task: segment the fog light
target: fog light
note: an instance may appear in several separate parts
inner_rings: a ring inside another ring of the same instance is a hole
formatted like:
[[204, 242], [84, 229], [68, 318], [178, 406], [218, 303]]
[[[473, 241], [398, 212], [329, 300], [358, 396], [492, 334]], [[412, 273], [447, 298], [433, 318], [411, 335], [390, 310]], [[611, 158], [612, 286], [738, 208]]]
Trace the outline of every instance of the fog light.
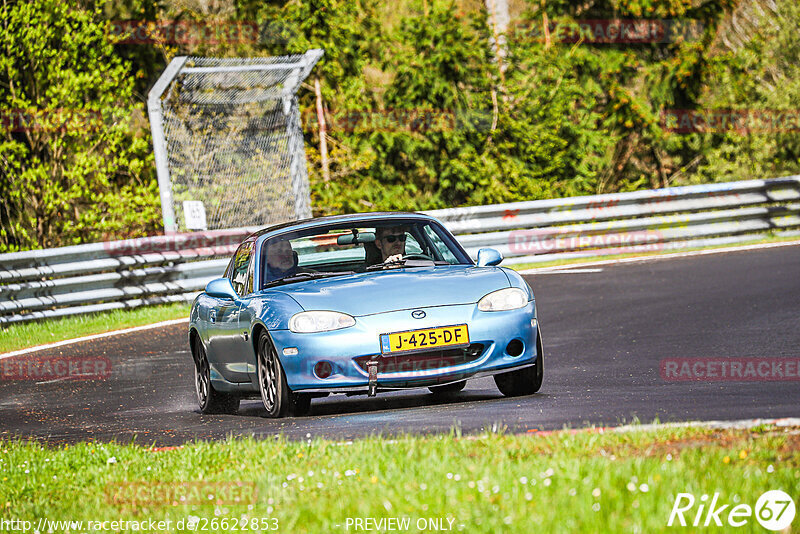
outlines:
[[283, 355], [286, 356], [294, 356], [298, 354], [299, 352], [297, 348], [295, 347], [289, 347], [283, 349]]
[[513, 357], [521, 355], [524, 349], [524, 344], [518, 339], [510, 341], [506, 348], [506, 353]]
[[324, 361], [320, 361], [314, 366], [314, 371], [317, 377], [323, 379], [330, 377], [332, 373], [332, 367], [330, 362]]
[[531, 326], [535, 328], [536, 326], [537, 328], [538, 323], [537, 319], [535, 317], [531, 319]]

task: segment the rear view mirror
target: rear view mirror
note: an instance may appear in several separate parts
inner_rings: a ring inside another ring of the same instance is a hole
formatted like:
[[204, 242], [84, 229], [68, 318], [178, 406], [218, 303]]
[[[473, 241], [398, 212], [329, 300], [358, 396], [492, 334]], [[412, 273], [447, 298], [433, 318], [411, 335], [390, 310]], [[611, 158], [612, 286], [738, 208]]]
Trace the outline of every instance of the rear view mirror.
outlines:
[[370, 243], [375, 241], [375, 232], [361, 232], [356, 235], [350, 234], [344, 235], [340, 235], [337, 239], [337, 245], [352, 245], [357, 244]]
[[206, 285], [205, 292], [210, 296], [218, 298], [226, 298], [236, 300], [238, 297], [229, 279], [227, 278], [219, 278], [211, 281]]
[[492, 248], [482, 248], [478, 251], [477, 262], [477, 266], [494, 266], [500, 264], [503, 259], [502, 254], [498, 251]]

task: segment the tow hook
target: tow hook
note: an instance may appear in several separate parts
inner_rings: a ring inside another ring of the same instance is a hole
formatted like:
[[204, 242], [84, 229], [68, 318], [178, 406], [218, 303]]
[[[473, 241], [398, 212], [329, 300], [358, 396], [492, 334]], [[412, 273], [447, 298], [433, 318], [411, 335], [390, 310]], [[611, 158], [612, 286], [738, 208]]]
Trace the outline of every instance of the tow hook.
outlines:
[[368, 396], [372, 397], [376, 396], [377, 383], [378, 365], [378, 360], [379, 356], [375, 356], [366, 363], [369, 377]]

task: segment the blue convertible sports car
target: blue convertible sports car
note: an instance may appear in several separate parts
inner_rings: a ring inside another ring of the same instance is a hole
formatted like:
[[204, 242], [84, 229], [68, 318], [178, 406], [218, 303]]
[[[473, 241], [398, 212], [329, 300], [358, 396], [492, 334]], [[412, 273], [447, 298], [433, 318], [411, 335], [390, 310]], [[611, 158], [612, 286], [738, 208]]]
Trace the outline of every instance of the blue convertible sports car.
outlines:
[[266, 228], [246, 238], [231, 260], [223, 277], [210, 282], [193, 304], [190, 316], [189, 339], [195, 366], [195, 382], [201, 413], [232, 413], [238, 409], [240, 398], [260, 396], [269, 417], [307, 413], [312, 398], [337, 393], [376, 395], [380, 391], [425, 387], [437, 394], [452, 394], [462, 390], [468, 378], [492, 375], [499, 390], [509, 396], [531, 394], [539, 390], [543, 376], [543, 354], [533, 292], [523, 278], [513, 270], [497, 267], [503, 257], [494, 249], [480, 249], [476, 266], [453, 236], [435, 218], [417, 213], [374, 213], [309, 219]]

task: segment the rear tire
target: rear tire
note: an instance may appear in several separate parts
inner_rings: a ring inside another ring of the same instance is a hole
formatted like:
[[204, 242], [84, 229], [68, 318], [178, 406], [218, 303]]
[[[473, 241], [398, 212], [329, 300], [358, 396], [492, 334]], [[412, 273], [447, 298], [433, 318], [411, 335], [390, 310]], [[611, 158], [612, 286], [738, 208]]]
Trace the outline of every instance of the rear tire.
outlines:
[[220, 392], [214, 389], [210, 379], [210, 366], [202, 343], [198, 337], [194, 337], [193, 346], [193, 354], [195, 362], [195, 385], [198, 402], [201, 413], [206, 414], [234, 414], [238, 410], [240, 402], [240, 398], [236, 396]]
[[458, 382], [439, 386], [430, 386], [428, 389], [435, 395], [443, 396], [455, 394], [463, 390], [466, 384], [466, 380]]
[[537, 331], [537, 344], [536, 344], [538, 356], [536, 362], [533, 366], [516, 371], [495, 375], [494, 379], [498, 388], [503, 395], [511, 397], [515, 396], [528, 395], [538, 392], [541, 387], [543, 379], [543, 358], [544, 360], [543, 348], [540, 331]]

